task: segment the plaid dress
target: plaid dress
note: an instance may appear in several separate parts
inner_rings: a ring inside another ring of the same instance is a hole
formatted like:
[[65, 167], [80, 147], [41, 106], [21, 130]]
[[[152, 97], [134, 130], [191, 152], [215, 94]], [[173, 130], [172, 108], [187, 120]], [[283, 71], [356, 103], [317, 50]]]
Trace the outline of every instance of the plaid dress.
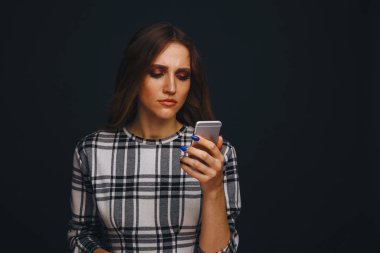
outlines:
[[[173, 135], [160, 139], [144, 139], [129, 132], [125, 127], [113, 132], [99, 130], [83, 137], [76, 144], [74, 153], [70, 199], [71, 209], [71, 216], [68, 222], [68, 228], [67, 237], [70, 250], [75, 253], [88, 252], [93, 252], [98, 246], [116, 253], [139, 252], [188, 253], [201, 252], [199, 246], [199, 237], [201, 225], [201, 214], [202, 194], [199, 181], [184, 172], [180, 167], [179, 157], [184, 154], [180, 147], [182, 145], [190, 146], [192, 141], [191, 137], [194, 131], [194, 127], [185, 125]], [[239, 236], [235, 227], [235, 220], [240, 213], [241, 203], [236, 153], [234, 148], [225, 138], [221, 151], [225, 158], [224, 172], [224, 187], [227, 209], [227, 214], [231, 233], [230, 242], [218, 252], [237, 252]]]

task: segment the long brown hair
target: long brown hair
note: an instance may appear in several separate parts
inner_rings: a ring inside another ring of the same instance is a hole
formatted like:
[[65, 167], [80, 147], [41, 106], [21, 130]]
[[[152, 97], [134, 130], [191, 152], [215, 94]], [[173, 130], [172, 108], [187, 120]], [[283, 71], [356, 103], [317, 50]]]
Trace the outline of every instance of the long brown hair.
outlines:
[[114, 131], [123, 127], [134, 120], [137, 113], [137, 97], [140, 85], [145, 75], [153, 61], [165, 47], [169, 42], [177, 42], [183, 45], [189, 50], [190, 56], [190, 65], [191, 69], [190, 88], [186, 101], [176, 115], [177, 120], [183, 124], [193, 126], [199, 120], [214, 120], [214, 115], [212, 111], [205, 71], [204, 70], [200, 55], [196, 47], [194, 42], [184, 31], [168, 22], [161, 22], [148, 26], [142, 27], [133, 35], [126, 48], [118, 70], [114, 92], [108, 110], [108, 120], [103, 130]]

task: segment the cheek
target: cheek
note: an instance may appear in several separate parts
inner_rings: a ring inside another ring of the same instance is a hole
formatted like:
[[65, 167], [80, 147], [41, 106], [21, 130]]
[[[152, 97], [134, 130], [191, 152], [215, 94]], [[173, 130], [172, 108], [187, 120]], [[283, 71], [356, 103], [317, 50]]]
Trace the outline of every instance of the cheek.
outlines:
[[187, 84], [180, 90], [181, 97], [184, 101], [185, 100], [190, 90], [190, 84], [191, 83]]
[[144, 85], [140, 88], [139, 93], [140, 100], [144, 101], [149, 102], [155, 99], [159, 91], [157, 90], [159, 89], [155, 88], [159, 86], [155, 85], [154, 85], [150, 83]]

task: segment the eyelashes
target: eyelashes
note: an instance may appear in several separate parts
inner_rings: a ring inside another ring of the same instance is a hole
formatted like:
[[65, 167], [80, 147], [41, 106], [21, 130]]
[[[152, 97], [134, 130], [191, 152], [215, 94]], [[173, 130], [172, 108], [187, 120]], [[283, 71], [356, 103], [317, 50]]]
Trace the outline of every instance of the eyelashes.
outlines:
[[[187, 81], [185, 80], [190, 79], [191, 75], [190, 73], [187, 73], [183, 74], [178, 74], [176, 75], [178, 79], [182, 81]], [[153, 78], [158, 79], [162, 77], [164, 73], [160, 72], [156, 72], [152, 71], [148, 74]]]

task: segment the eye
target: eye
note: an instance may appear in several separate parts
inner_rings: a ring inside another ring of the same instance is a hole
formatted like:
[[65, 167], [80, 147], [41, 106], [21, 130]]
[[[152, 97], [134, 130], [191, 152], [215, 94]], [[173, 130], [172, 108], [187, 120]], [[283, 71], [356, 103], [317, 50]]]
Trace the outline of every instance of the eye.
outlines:
[[163, 74], [162, 73], [156, 74], [158, 73], [150, 73], [150, 76], [157, 79], [161, 77], [162, 77]]
[[163, 71], [162, 71], [159, 69], [154, 69], [149, 72], [150, 76], [157, 79], [163, 76]]
[[190, 73], [186, 72], [182, 72], [178, 74], [177, 73], [177, 78], [183, 81], [184, 81], [190, 78]]

